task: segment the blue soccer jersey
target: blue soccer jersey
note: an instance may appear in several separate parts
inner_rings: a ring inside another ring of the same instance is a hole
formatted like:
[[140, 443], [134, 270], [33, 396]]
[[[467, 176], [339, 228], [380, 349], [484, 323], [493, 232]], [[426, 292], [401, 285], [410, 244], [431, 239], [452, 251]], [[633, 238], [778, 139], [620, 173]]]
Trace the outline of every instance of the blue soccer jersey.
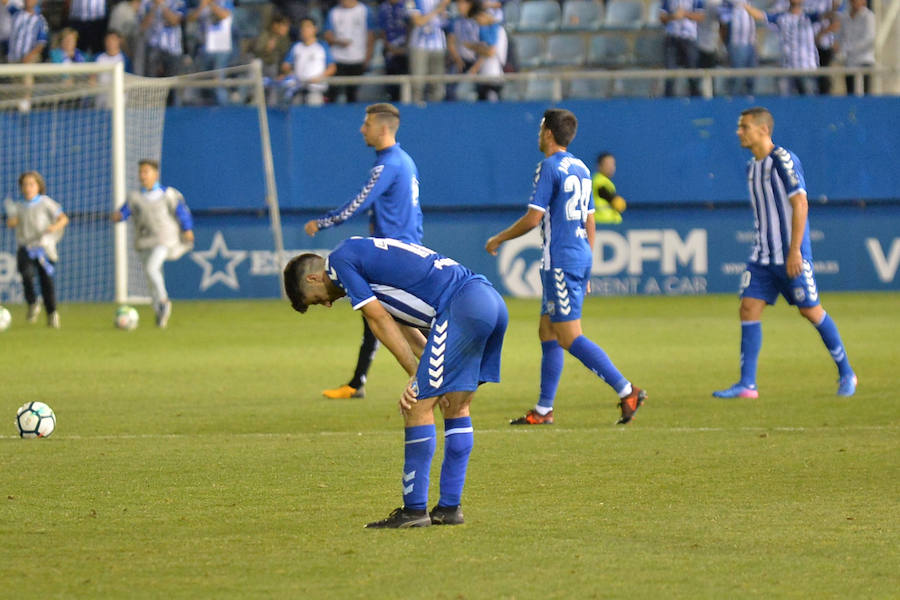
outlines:
[[[756, 233], [755, 240], [750, 257], [750, 261], [761, 265], [784, 265], [790, 248], [791, 240], [793, 209], [789, 199], [793, 195], [806, 192], [802, 166], [797, 156], [785, 148], [775, 147], [772, 152], [761, 160], [751, 160], [748, 165], [747, 177], [750, 201], [754, 214]], [[812, 261], [808, 219], [801, 244], [801, 253], [804, 259]]]
[[471, 280], [484, 278], [453, 260], [422, 246], [394, 239], [353, 237], [343, 242], [328, 255], [326, 268], [329, 278], [346, 292], [354, 309], [358, 310], [376, 298], [396, 320], [413, 327], [430, 328], [436, 315], [442, 311], [461, 287]]
[[528, 206], [544, 212], [541, 227], [543, 246], [542, 269], [547, 270], [552, 268], [577, 269], [591, 266], [592, 252], [587, 240], [585, 221], [594, 211], [591, 174], [583, 162], [570, 153], [560, 151], [547, 158], [540, 163], [535, 174], [533, 191]]
[[373, 210], [372, 221], [374, 237], [390, 238], [413, 243], [420, 243], [423, 237], [422, 214], [419, 202], [419, 185], [417, 168], [411, 157], [398, 144], [376, 152], [376, 160], [369, 177], [362, 190], [352, 199], [344, 205], [316, 220], [320, 230], [340, 224], [357, 214], [362, 214], [371, 207]]

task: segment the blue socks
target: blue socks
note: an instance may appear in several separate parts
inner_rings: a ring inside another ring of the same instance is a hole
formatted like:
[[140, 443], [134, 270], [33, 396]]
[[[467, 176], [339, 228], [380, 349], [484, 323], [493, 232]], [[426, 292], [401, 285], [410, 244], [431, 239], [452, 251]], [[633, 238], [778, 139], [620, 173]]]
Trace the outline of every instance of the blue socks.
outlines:
[[445, 437], [444, 458], [441, 471], [440, 482], [440, 498], [437, 505], [451, 507], [460, 505], [462, 492], [465, 480], [468, 461], [474, 444], [474, 438], [473, 429], [470, 416], [455, 418], [445, 419]]
[[760, 352], [762, 341], [762, 334], [761, 323], [758, 321], [743, 321], [741, 325], [740, 365], [741, 375], [740, 383], [745, 386], [755, 389], [758, 358]]
[[[405, 453], [403, 481], [403, 498], [405, 508], [415, 510], [427, 510], [429, 478], [431, 464], [436, 444], [436, 430], [433, 424], [405, 428]], [[467, 416], [453, 419], [445, 419], [445, 437], [444, 460], [442, 465], [440, 483], [440, 506], [460, 506], [469, 457], [474, 444], [474, 437], [471, 418]]]
[[619, 372], [603, 349], [583, 335], [575, 339], [569, 349], [570, 353], [578, 359], [588, 368], [596, 374], [620, 394], [629, 384], [628, 380]]
[[842, 343], [840, 335], [836, 325], [829, 315], [826, 313], [824, 318], [816, 327], [824, 343], [831, 355], [838, 368], [841, 377], [845, 376], [852, 375], [853, 371], [851, 367]]
[[404, 504], [406, 508], [417, 510], [425, 510], [427, 505], [430, 468], [436, 444], [435, 425], [408, 426], [405, 430], [405, 445], [403, 475], [402, 483]]
[[564, 351], [556, 340], [541, 342], [542, 354], [540, 380], [540, 396], [538, 405], [547, 409], [552, 409], [557, 389], [564, 365]]

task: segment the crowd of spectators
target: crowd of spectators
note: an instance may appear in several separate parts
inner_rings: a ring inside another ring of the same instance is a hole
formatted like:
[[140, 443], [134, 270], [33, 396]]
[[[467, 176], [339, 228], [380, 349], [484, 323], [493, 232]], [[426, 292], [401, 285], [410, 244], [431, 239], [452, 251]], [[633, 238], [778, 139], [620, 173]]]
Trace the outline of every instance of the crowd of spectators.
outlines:
[[[355, 0], [276, 0], [270, 3], [239, 0], [67, 0], [60, 29], [52, 31], [42, 10], [42, 0], [0, 0], [0, 60], [13, 63], [107, 61], [123, 61], [129, 71], [146, 76], [169, 76], [195, 71], [219, 69], [258, 57], [263, 61], [270, 103], [357, 101], [358, 85], [328, 85], [331, 76], [363, 76], [376, 63], [383, 74], [441, 75], [470, 73], [493, 78], [479, 79], [476, 91], [478, 100], [501, 100], [503, 72], [513, 70], [513, 48], [504, 17], [504, 3], [524, 0], [382, 0], [378, 4]], [[781, 66], [811, 70], [809, 77], [784, 78], [781, 93], [831, 94], [831, 77], [815, 75], [814, 70], [839, 58], [848, 66], [874, 65], [874, 16], [864, 0], [775, 0], [763, 11], [746, 0], [659, 0], [658, 21], [665, 36], [660, 64], [668, 68], [757, 67], [758, 32], [761, 27], [779, 38]], [[457, 83], [413, 82], [413, 101], [453, 100], [458, 96]], [[728, 81], [727, 94], [753, 94], [754, 83], [750, 77]], [[253, 14], [266, 20], [255, 29], [244, 27], [240, 17]], [[232, 100], [222, 88], [202, 101], [224, 104]], [[687, 94], [700, 95], [699, 81], [688, 79]], [[399, 100], [399, 85], [384, 89], [390, 100]], [[235, 3], [243, 1], [254, 11], [236, 15]], [[673, 80], [666, 80], [665, 95], [679, 94]], [[846, 78], [846, 91], [854, 93], [854, 78]], [[870, 83], [866, 76], [863, 87], [868, 94]]]

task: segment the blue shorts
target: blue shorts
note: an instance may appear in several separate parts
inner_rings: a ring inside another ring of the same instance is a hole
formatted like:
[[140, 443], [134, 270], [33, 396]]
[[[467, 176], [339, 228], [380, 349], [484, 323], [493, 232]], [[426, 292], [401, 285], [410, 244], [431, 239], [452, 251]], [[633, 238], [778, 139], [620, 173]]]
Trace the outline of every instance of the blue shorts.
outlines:
[[551, 322], [561, 322], [577, 320], [581, 318], [582, 306], [590, 275], [590, 266], [581, 269], [567, 270], [556, 268], [541, 271], [543, 291], [541, 315], [549, 315]]
[[801, 274], [793, 279], [788, 276], [784, 265], [760, 265], [752, 262], [747, 264], [747, 268], [741, 276], [741, 297], [749, 297], [763, 300], [770, 305], [774, 304], [779, 294], [783, 296], [789, 304], [802, 308], [814, 307], [820, 304], [812, 265], [809, 261], [803, 260]]
[[448, 306], [437, 315], [430, 333], [416, 374], [419, 398], [429, 398], [456, 391], [474, 391], [483, 382], [499, 382], [502, 344], [508, 321], [508, 313], [504, 301], [496, 290], [486, 280], [479, 278], [466, 283], [452, 299]]

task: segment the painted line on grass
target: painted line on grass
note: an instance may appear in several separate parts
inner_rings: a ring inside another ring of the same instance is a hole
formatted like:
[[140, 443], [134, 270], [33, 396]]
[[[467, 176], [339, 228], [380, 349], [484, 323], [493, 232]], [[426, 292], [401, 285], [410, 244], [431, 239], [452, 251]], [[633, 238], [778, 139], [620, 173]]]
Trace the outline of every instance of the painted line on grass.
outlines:
[[[900, 429], [900, 425], [875, 425], [796, 427], [653, 427], [610, 427], [583, 428], [579, 429], [553, 426], [540, 428], [514, 427], [494, 429], [475, 429], [475, 434], [500, 434], [504, 433], [544, 435], [538, 432], [557, 433], [590, 433], [615, 432], [690, 433], [729, 432], [762, 433], [772, 432], [781, 433], [829, 432], [854, 431], [894, 431]], [[259, 432], [237, 433], [211, 432], [206, 433], [132, 434], [76, 435], [56, 434], [53, 439], [80, 440], [177, 439], [225, 437], [246, 438], [298, 438], [340, 436], [397, 436], [401, 430], [358, 431], [284, 432]], [[19, 439], [18, 435], [0, 435], [0, 439]]]

